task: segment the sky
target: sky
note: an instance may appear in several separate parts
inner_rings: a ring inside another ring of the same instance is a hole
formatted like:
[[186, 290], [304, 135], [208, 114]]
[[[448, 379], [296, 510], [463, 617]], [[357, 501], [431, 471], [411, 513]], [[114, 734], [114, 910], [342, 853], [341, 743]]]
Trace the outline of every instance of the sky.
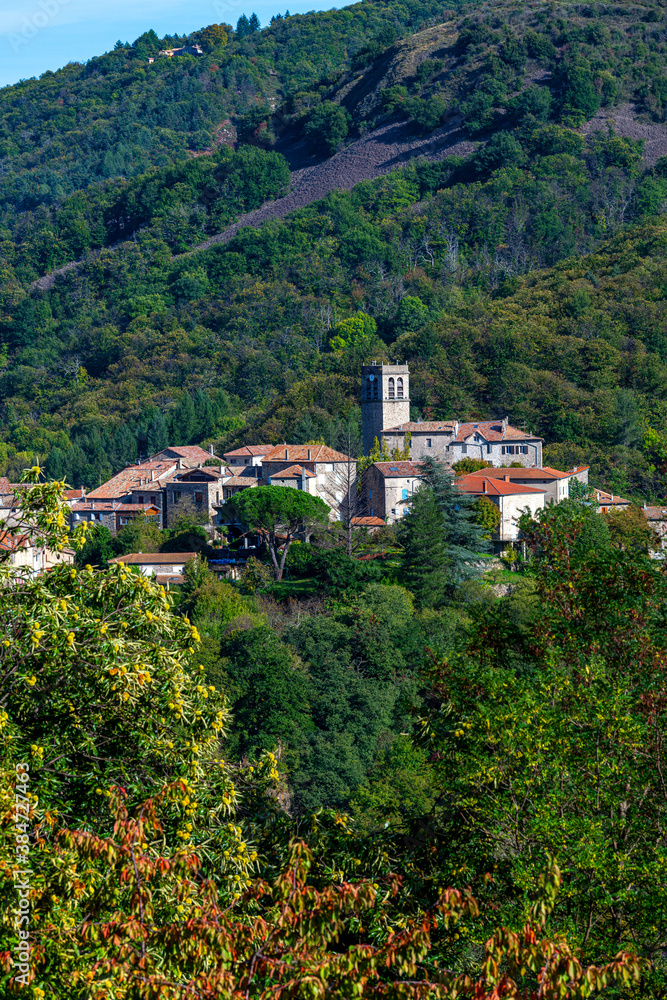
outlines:
[[[277, 12], [301, 13], [344, 6], [334, 0], [58, 0], [57, 0], [0, 0], [0, 87], [59, 68], [72, 61], [82, 62], [112, 49], [117, 40], [131, 42], [145, 31], [153, 28], [161, 38], [166, 34], [186, 34], [212, 23], [236, 23], [240, 15], [256, 12], [263, 27]], [[279, 2], [289, 4], [287, 8], [278, 7]]]

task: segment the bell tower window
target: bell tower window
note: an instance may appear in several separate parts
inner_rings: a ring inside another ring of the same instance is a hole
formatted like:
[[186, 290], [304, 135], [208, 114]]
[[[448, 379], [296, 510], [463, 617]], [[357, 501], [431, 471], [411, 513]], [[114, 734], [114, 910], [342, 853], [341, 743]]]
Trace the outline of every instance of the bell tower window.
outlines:
[[401, 399], [404, 398], [404, 393], [403, 380], [400, 376], [397, 380], [397, 398]]
[[395, 399], [395, 381], [393, 377], [390, 377], [388, 381], [388, 399]]

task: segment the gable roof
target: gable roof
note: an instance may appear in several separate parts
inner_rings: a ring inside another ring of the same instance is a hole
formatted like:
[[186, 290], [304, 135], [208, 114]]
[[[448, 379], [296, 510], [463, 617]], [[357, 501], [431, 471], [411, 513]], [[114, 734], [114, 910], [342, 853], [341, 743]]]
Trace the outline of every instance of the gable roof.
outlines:
[[223, 456], [225, 459], [235, 457], [252, 457], [268, 455], [275, 447], [275, 445], [245, 445], [237, 449], [231, 451], [225, 452]]
[[[160, 489], [160, 481], [174, 471], [176, 466], [173, 461], [163, 460], [165, 461], [151, 461], [135, 466], [128, 467], [97, 488], [87, 494], [87, 498], [113, 499], [125, 496], [133, 490], [143, 487], [150, 489]], [[151, 472], [156, 476], [151, 480]]]
[[223, 484], [225, 488], [233, 486], [238, 486], [250, 488], [250, 487], [257, 486], [258, 482], [257, 477], [236, 476], [232, 476], [225, 480]]
[[[230, 474], [226, 467], [222, 466], [196, 467], [177, 471], [166, 480], [170, 485], [179, 482], [194, 483], [204, 481], [213, 481], [221, 479]], [[193, 476], [199, 477], [192, 480]]]
[[163, 449], [155, 455], [151, 457], [151, 461], [162, 456], [172, 456], [186, 460], [193, 465], [202, 464], [207, 460], [215, 456], [208, 451], [196, 445], [194, 446], [169, 446]]
[[517, 484], [484, 476], [467, 475], [456, 479], [456, 485], [464, 492], [479, 495], [494, 496], [529, 495], [545, 494], [546, 490], [534, 487]]
[[604, 506], [621, 505], [630, 506], [631, 501], [609, 492], [592, 486], [592, 488], [599, 505]]
[[[421, 477], [423, 474], [423, 467], [421, 462], [403, 461], [389, 461], [387, 462], [375, 462], [372, 467], [376, 468], [384, 478], [405, 478], [409, 476], [416, 477]], [[445, 471], [449, 470], [450, 466], [444, 466]]]
[[551, 481], [570, 478], [568, 473], [564, 473], [549, 467], [533, 468], [518, 468], [494, 467], [478, 470], [465, 474], [465, 477], [489, 478], [505, 480], [512, 482], [516, 480], [547, 480]]
[[642, 512], [647, 520], [667, 521], [667, 505], [663, 506], [645, 506], [642, 508]]
[[123, 563], [127, 565], [152, 565], [185, 564], [199, 554], [195, 552], [178, 552], [174, 553], [162, 552], [157, 553], [132, 553], [113, 558], [108, 561], [111, 563]]
[[282, 444], [273, 447], [271, 451], [265, 456], [264, 461], [269, 462], [287, 462], [291, 463], [318, 462], [334, 463], [339, 462], [348, 462], [348, 456], [334, 450], [324, 445], [294, 445]]
[[446, 420], [442, 421], [409, 421], [393, 427], [382, 430], [382, 434], [399, 433], [409, 432], [413, 434], [417, 433], [444, 432], [452, 433], [456, 427], [456, 421], [452, 420]]
[[461, 423], [454, 442], [459, 443], [465, 443], [474, 433], [479, 433], [487, 442], [522, 441], [541, 441], [542, 439], [534, 435], [524, 432], [501, 420], [482, 421]]
[[272, 474], [269, 478], [274, 479], [278, 478], [282, 479], [293, 478], [300, 478], [304, 475], [308, 478], [315, 478], [315, 473], [314, 473], [300, 465], [293, 465], [283, 469], [276, 473]]
[[358, 516], [351, 518], [350, 524], [353, 526], [369, 527], [374, 526], [385, 526], [385, 523], [384, 519], [378, 516], [369, 515], [367, 516]]

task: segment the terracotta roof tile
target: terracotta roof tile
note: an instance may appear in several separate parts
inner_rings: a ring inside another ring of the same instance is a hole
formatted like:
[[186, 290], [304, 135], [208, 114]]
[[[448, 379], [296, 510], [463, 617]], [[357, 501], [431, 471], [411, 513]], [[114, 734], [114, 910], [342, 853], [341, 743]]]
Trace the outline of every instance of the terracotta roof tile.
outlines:
[[275, 447], [275, 445], [246, 445], [237, 449], [224, 453], [224, 458], [226, 459], [234, 457], [254, 457], [268, 455]]
[[381, 517], [375, 516], [360, 516], [356, 517], [353, 517], [350, 522], [352, 526], [384, 526], [385, 522]]
[[407, 432], [416, 433], [447, 432], [451, 433], [455, 428], [457, 422], [450, 420], [445, 420], [441, 421], [409, 421], [399, 425], [383, 430], [383, 434]]
[[307, 461], [332, 463], [349, 461], [347, 456], [323, 445], [295, 445], [283, 444], [274, 447], [263, 459], [267, 462], [303, 462]]
[[127, 565], [152, 565], [185, 564], [196, 556], [197, 552], [181, 552], [171, 553], [160, 552], [156, 553], [132, 553], [110, 559], [109, 563], [123, 563]]
[[468, 422], [460, 424], [458, 433], [454, 439], [455, 442], [463, 443], [476, 433], [480, 434], [485, 440], [491, 442], [533, 440], [543, 440], [533, 435], [522, 431], [508, 424], [504, 428], [502, 419], [489, 421]]
[[503, 479], [509, 476], [509, 481], [518, 480], [542, 480], [546, 479], [555, 480], [568, 478], [568, 474], [548, 467], [536, 468], [532, 467], [528, 468], [517, 468], [496, 467], [492, 468], [487, 468], [464, 474], [468, 477]]
[[[386, 462], [376, 462], [372, 465], [386, 478], [404, 478], [409, 476], [416, 477], [421, 477], [423, 474], [423, 468], [422, 463], [409, 461], [390, 461]], [[444, 466], [445, 471], [449, 470], [450, 466]]]
[[647, 520], [667, 521], [667, 504], [664, 506], [646, 506], [642, 508], [642, 512]]
[[224, 482], [223, 487], [235, 486], [248, 487], [256, 486], [258, 481], [256, 477], [232, 476]]
[[304, 473], [307, 478], [315, 478], [315, 473], [298, 465], [292, 465], [273, 474], [270, 478], [274, 479], [279, 478], [301, 478]]
[[488, 477], [480, 477], [472, 475], [457, 478], [456, 485], [464, 492], [480, 495], [495, 496], [504, 496], [529, 494], [534, 495], [547, 493], [544, 489], [512, 483]]
[[[160, 480], [163, 480], [175, 470], [175, 461], [153, 461], [126, 468], [108, 481], [87, 494], [87, 498], [113, 499], [122, 497], [130, 493], [134, 489], [146, 488], [158, 489], [160, 485]], [[150, 475], [153, 471], [156, 479], [151, 480]]]
[[163, 449], [154, 456], [151, 456], [151, 460], [159, 456], [173, 455], [186, 460], [194, 464], [203, 463], [207, 460], [213, 457], [210, 452], [198, 446], [169, 446]]

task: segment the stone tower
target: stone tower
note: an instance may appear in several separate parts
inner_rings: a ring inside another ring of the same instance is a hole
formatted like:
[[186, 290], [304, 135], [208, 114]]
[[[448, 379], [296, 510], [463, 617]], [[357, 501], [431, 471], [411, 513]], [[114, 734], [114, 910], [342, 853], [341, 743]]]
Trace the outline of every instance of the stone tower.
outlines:
[[375, 437], [381, 442], [381, 433], [385, 429], [409, 422], [410, 416], [409, 387], [409, 370], [407, 365], [383, 365], [371, 364], [362, 366], [361, 389], [363, 440], [364, 455], [370, 454]]

